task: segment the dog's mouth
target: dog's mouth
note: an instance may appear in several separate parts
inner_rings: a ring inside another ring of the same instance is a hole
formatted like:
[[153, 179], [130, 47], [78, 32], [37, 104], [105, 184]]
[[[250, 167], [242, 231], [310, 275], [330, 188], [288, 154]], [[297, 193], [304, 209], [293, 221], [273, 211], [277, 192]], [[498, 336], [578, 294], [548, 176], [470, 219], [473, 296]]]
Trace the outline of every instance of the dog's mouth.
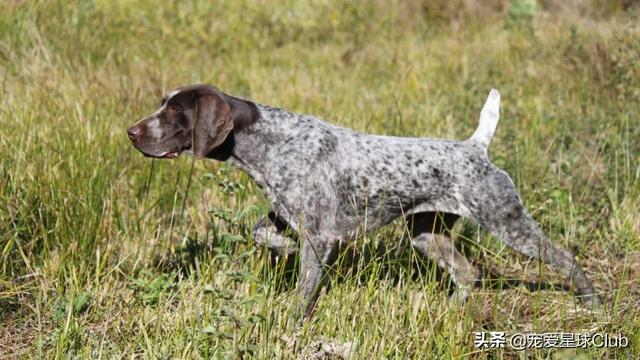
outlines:
[[170, 159], [174, 159], [178, 157], [185, 151], [187, 151], [191, 149], [190, 144], [187, 145], [177, 150], [168, 151], [162, 152], [159, 156], [155, 156], [153, 157], [159, 158]]
[[171, 152], [167, 152], [160, 156], [160, 158], [164, 158], [171, 159], [177, 158], [181, 153], [183, 151], [169, 151]]
[[156, 158], [161, 159], [174, 159], [178, 157], [185, 151], [190, 150], [190, 144], [179, 149], [175, 150], [170, 150], [150, 151], [146, 149], [143, 149], [135, 144], [133, 145], [146, 157]]

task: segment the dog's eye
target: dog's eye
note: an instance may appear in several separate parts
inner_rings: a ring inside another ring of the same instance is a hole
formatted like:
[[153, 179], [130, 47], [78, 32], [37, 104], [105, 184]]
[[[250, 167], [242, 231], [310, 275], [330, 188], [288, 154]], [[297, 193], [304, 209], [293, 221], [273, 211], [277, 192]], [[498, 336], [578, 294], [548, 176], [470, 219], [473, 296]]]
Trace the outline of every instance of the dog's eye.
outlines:
[[176, 113], [181, 111], [181, 110], [178, 106], [174, 105], [168, 105], [167, 109], [168, 109], [169, 112]]

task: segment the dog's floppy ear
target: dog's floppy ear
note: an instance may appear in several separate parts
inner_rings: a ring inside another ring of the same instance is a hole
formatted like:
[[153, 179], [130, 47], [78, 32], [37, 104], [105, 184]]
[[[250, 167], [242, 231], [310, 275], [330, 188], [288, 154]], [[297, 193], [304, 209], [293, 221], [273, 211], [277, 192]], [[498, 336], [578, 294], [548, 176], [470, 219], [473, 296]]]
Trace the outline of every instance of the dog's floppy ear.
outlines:
[[224, 98], [219, 92], [214, 92], [208, 91], [197, 95], [195, 103], [195, 113], [194, 126], [192, 134], [192, 152], [196, 158], [203, 158], [214, 149], [222, 144], [234, 127], [230, 106]]

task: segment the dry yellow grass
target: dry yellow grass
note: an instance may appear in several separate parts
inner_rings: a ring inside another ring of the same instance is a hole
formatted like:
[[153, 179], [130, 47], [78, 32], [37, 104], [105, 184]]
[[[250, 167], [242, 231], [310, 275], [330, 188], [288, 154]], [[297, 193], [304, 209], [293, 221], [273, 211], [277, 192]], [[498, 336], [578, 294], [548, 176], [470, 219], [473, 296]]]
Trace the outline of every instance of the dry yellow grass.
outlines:
[[[319, 339], [354, 344], [352, 358], [488, 358], [636, 358], [640, 356], [640, 162], [640, 30], [636, 6], [627, 1], [414, 1], [328, 2], [197, 1], [164, 3], [120, 1], [68, 2], [56, 1], [8, 1], [0, 4], [0, 181], [0, 358], [221, 358], [226, 357], [295, 358]], [[371, 254], [335, 270], [330, 294], [321, 298], [315, 317], [304, 326], [298, 350], [290, 348], [286, 340], [296, 328], [289, 312], [295, 296], [292, 279], [253, 246], [249, 229], [267, 206], [257, 187], [245, 176], [222, 164], [189, 159], [151, 162], [132, 149], [124, 132], [127, 126], [153, 109], [164, 90], [193, 82], [211, 82], [226, 91], [373, 133], [463, 139], [472, 133], [486, 91], [497, 86], [504, 100], [501, 122], [490, 150], [493, 161], [512, 175], [531, 212], [554, 241], [574, 250], [607, 305], [603, 312], [590, 312], [565, 291], [530, 291], [523, 283], [534, 280], [547, 285], [561, 280], [552, 270], [516, 256], [470, 222], [457, 226], [458, 239], [468, 256], [491, 275], [464, 307], [447, 302], [447, 282], [408, 248], [399, 225], [358, 240], [356, 252]], [[473, 331], [514, 331], [621, 332], [632, 341], [627, 349], [583, 349], [567, 351], [489, 352], [473, 348]]]

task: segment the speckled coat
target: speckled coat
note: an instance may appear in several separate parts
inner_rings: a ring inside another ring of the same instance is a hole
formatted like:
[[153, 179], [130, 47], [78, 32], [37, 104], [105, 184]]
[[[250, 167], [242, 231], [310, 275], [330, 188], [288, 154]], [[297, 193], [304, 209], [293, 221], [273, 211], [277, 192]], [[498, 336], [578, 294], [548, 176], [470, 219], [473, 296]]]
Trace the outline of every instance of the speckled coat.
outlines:
[[[493, 89], [481, 113], [479, 127], [470, 139], [462, 141], [370, 135], [334, 125], [310, 115], [302, 115], [227, 95], [208, 85], [194, 85], [172, 91], [163, 102], [161, 108], [129, 129], [129, 135], [135, 146], [147, 156], [176, 157], [181, 151], [192, 149], [195, 155], [231, 162], [251, 176], [265, 193], [270, 202], [271, 213], [259, 221], [254, 230], [254, 240], [281, 255], [300, 252], [300, 270], [299, 285], [303, 309], [308, 316], [313, 308], [325, 266], [330, 264], [341, 244], [350, 241], [356, 233], [370, 231], [401, 217], [405, 218], [416, 249], [448, 271], [457, 286], [456, 299], [465, 299], [480, 274], [452, 245], [450, 229], [460, 216], [472, 219], [516, 251], [551, 264], [576, 286], [578, 293], [591, 304], [599, 302], [592, 286], [571, 253], [548, 240], [526, 210], [509, 175], [489, 162], [487, 150], [498, 124], [500, 95]], [[285, 234], [288, 227], [298, 234], [297, 241]]]

